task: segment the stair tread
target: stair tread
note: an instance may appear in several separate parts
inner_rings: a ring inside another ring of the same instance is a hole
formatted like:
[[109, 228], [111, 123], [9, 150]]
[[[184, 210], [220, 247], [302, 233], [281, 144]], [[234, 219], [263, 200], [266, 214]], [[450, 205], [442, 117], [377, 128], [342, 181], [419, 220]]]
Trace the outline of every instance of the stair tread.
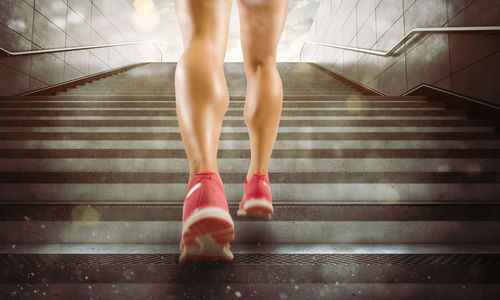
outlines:
[[[302, 127], [306, 126], [323, 127], [343, 126], [345, 127], [349, 126], [368, 127], [372, 126], [381, 127], [413, 126], [417, 127], [428, 126], [487, 126], [494, 126], [493, 121], [487, 120], [390, 120], [312, 120], [280, 120], [279, 128], [299, 126]], [[28, 120], [0, 120], [0, 126], [80, 126], [84, 127], [101, 126], [133, 126], [137, 127], [148, 126], [165, 126], [178, 128], [178, 120], [82, 120], [75, 119], [63, 120], [52, 120], [48, 119]], [[226, 120], [223, 120], [223, 127], [246, 127], [243, 120]]]
[[[406, 222], [419, 221], [500, 221], [500, 201], [487, 204], [486, 203], [462, 202], [414, 204], [396, 203], [383, 204], [374, 202], [358, 203], [322, 203], [306, 202], [290, 204], [278, 202], [273, 204], [275, 211], [272, 220], [262, 222], [305, 221], [317, 222], [326, 221], [344, 222], [348, 221], [402, 221]], [[3, 222], [8, 221], [35, 222], [44, 221], [61, 222], [86, 220], [84, 216], [98, 216], [98, 221], [145, 221], [149, 222], [162, 221], [182, 221], [182, 203], [155, 204], [135, 203], [102, 204], [82, 201], [72, 204], [44, 202], [33, 204], [12, 203], [8, 204], [0, 202], [0, 218]], [[234, 221], [238, 223], [248, 221], [248, 219], [237, 217], [238, 203], [229, 203], [229, 210]]]
[[[424, 254], [440, 254], [444, 255], [457, 254], [498, 254], [500, 250], [500, 244], [486, 245], [451, 244], [344, 244], [340, 243], [330, 244], [284, 244], [280, 243], [272, 244], [265, 244], [257, 243], [245, 244], [231, 243], [232, 254], [247, 255], [257, 254], [294, 255], [319, 255], [323, 254], [332, 255], [401, 255]], [[179, 247], [178, 243], [143, 244], [38, 244], [16, 244], [14, 248], [9, 244], [0, 244], [0, 255], [9, 254], [36, 254], [41, 255], [48, 254], [71, 255], [111, 255], [115, 254], [127, 255], [131, 258], [137, 254], [147, 255], [170, 254], [178, 255]]]
[[[417, 101], [428, 102], [427, 98], [422, 96], [379, 96], [357, 95], [353, 97], [352, 95], [317, 95], [304, 94], [300, 95], [284, 95], [284, 101], [322, 100], [335, 101], [339, 101], [343, 102], [348, 101], [358, 101], [362, 100], [371, 101], [369, 100], [378, 101], [382, 100], [385, 101]], [[77, 96], [71, 95], [44, 95], [39, 96], [0, 96], [0, 101], [43, 101], [47, 100], [56, 101], [79, 100], [96, 101], [94, 100], [103, 101], [103, 100], [110, 101], [139, 100], [138, 96], [129, 96], [125, 95], [115, 96], [100, 96], [97, 100], [95, 96], [89, 96], [81, 95]], [[167, 100], [175, 102], [175, 98], [174, 95], [164, 95], [160, 96], [156, 95], [157, 96], [143, 96], [139, 98], [146, 101], [165, 101]], [[240, 100], [244, 100], [244, 95], [231, 95], [229, 99]]]
[[[348, 148], [338, 149], [275, 149], [270, 159], [277, 158], [389, 158], [500, 158], [500, 143], [495, 147], [477, 148], [473, 149], [469, 148], [429, 148], [413, 149], [404, 147], [389, 149], [383, 147], [379, 148], [365, 149]], [[65, 148], [57, 147], [57, 144], [52, 147], [50, 145], [38, 144], [35, 148], [24, 145], [10, 143], [8, 148], [0, 142], [4, 148], [0, 150], [0, 158], [94, 158], [98, 159], [107, 158], [179, 158], [186, 159], [185, 149], [177, 149], [151, 148], [133, 149], [133, 145], [127, 144], [119, 148], [115, 143], [113, 148], [85, 148], [85, 145], [78, 145], [74, 148]], [[218, 156], [220, 159], [229, 158], [250, 158], [250, 154], [248, 149], [218, 149]], [[75, 146], [74, 141], [71, 145]]]
[[[146, 109], [132, 109], [128, 110], [118, 109], [110, 109], [106, 110], [100, 109], [54, 109], [50, 110], [34, 109], [4, 109], [0, 111], [0, 116], [177, 116], [176, 109], [160, 109], [156, 110]], [[282, 109], [282, 117], [291, 116], [340, 116], [344, 117], [353, 116], [376, 116], [380, 117], [387, 116], [465, 116], [467, 112], [456, 110], [416, 109], [361, 109], [357, 110], [353, 109], [345, 110], [294, 110]], [[225, 117], [243, 117], [243, 110], [231, 110], [226, 111]]]

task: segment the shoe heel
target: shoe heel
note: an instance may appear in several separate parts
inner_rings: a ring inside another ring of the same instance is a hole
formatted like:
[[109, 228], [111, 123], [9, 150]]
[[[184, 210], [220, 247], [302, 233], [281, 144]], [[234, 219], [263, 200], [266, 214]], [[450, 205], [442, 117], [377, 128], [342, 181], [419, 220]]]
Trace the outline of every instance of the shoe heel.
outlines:
[[246, 201], [244, 205], [243, 210], [238, 210], [237, 216], [241, 217], [245, 217], [257, 219], [270, 220], [273, 214], [273, 207], [271, 203], [264, 199], [251, 199]]
[[233, 260], [233, 255], [227, 246], [234, 238], [235, 232], [234, 227], [234, 223], [229, 213], [208, 208], [198, 211], [193, 217], [195, 221], [187, 219], [190, 224], [183, 232], [182, 239], [184, 246], [180, 256], [180, 263], [189, 262], [229, 261]]
[[205, 237], [209, 237], [218, 244], [223, 244], [231, 242], [234, 238], [235, 233], [234, 226], [230, 223], [225, 220], [215, 217], [207, 217], [197, 221], [191, 225], [189, 227], [183, 234], [183, 238], [185, 245], [190, 245], [196, 243], [197, 238]]

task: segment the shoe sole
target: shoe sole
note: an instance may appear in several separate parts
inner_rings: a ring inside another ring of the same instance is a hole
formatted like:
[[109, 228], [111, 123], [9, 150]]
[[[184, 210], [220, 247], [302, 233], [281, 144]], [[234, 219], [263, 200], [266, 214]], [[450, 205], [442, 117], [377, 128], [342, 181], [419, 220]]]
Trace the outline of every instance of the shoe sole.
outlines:
[[244, 203], [242, 210], [237, 210], [237, 217], [247, 217], [259, 219], [270, 220], [272, 216], [273, 212], [273, 207], [271, 203], [264, 198], [259, 199], [255, 199], [251, 198]]
[[234, 227], [234, 223], [229, 213], [223, 209], [215, 207], [209, 207], [195, 211], [184, 223], [182, 233], [182, 239], [184, 246], [179, 259], [179, 263], [194, 262], [229, 261], [233, 260], [233, 255], [231, 251], [226, 248], [226, 244], [233, 240], [235, 234]]

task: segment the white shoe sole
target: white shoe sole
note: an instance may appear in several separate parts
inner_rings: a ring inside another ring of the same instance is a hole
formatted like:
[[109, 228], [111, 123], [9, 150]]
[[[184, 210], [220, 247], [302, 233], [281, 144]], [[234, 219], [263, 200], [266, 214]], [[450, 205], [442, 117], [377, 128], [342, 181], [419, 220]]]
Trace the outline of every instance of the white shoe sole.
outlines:
[[[242, 210], [237, 210], [237, 216], [242, 217], [248, 217], [248, 216], [261, 218], [270, 219], [273, 212], [273, 207], [271, 203], [264, 198], [256, 198], [258, 199], [251, 198], [244, 203]], [[253, 210], [253, 213], [248, 213], [248, 210]]]
[[196, 211], [183, 223], [182, 234], [183, 240], [190, 239], [195, 239], [184, 246], [179, 259], [180, 263], [188, 261], [214, 261], [218, 260], [227, 261], [234, 259], [231, 251], [224, 246], [234, 238], [234, 223], [229, 213], [223, 209], [216, 207], [208, 207]]

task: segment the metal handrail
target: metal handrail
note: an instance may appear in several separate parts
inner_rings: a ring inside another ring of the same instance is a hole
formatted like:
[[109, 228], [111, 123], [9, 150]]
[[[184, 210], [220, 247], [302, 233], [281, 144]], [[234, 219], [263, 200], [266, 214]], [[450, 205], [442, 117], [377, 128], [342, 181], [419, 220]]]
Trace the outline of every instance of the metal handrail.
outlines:
[[420, 28], [416, 28], [412, 30], [404, 37], [398, 42], [388, 51], [382, 51], [362, 48], [346, 46], [335, 44], [321, 42], [308, 40], [304, 40], [300, 53], [300, 59], [302, 62], [302, 54], [304, 47], [306, 43], [314, 44], [340, 49], [347, 50], [380, 56], [394, 56], [399, 48], [400, 48], [416, 34], [421, 33], [455, 33], [488, 32], [500, 32], [500, 26], [479, 26], [475, 27], [438, 27]]
[[127, 42], [121, 43], [107, 44], [84, 46], [79, 46], [63, 48], [54, 48], [34, 50], [16, 52], [12, 52], [0, 47], [0, 53], [1, 53], [7, 56], [18, 56], [38, 54], [51, 53], [70, 51], [81, 50], [93, 49], [100, 48], [121, 46], [137, 44], [142, 44], [151, 43], [155, 45], [159, 52], [160, 62], [162, 61], [162, 53], [157, 41], [151, 40], [146, 41]]

